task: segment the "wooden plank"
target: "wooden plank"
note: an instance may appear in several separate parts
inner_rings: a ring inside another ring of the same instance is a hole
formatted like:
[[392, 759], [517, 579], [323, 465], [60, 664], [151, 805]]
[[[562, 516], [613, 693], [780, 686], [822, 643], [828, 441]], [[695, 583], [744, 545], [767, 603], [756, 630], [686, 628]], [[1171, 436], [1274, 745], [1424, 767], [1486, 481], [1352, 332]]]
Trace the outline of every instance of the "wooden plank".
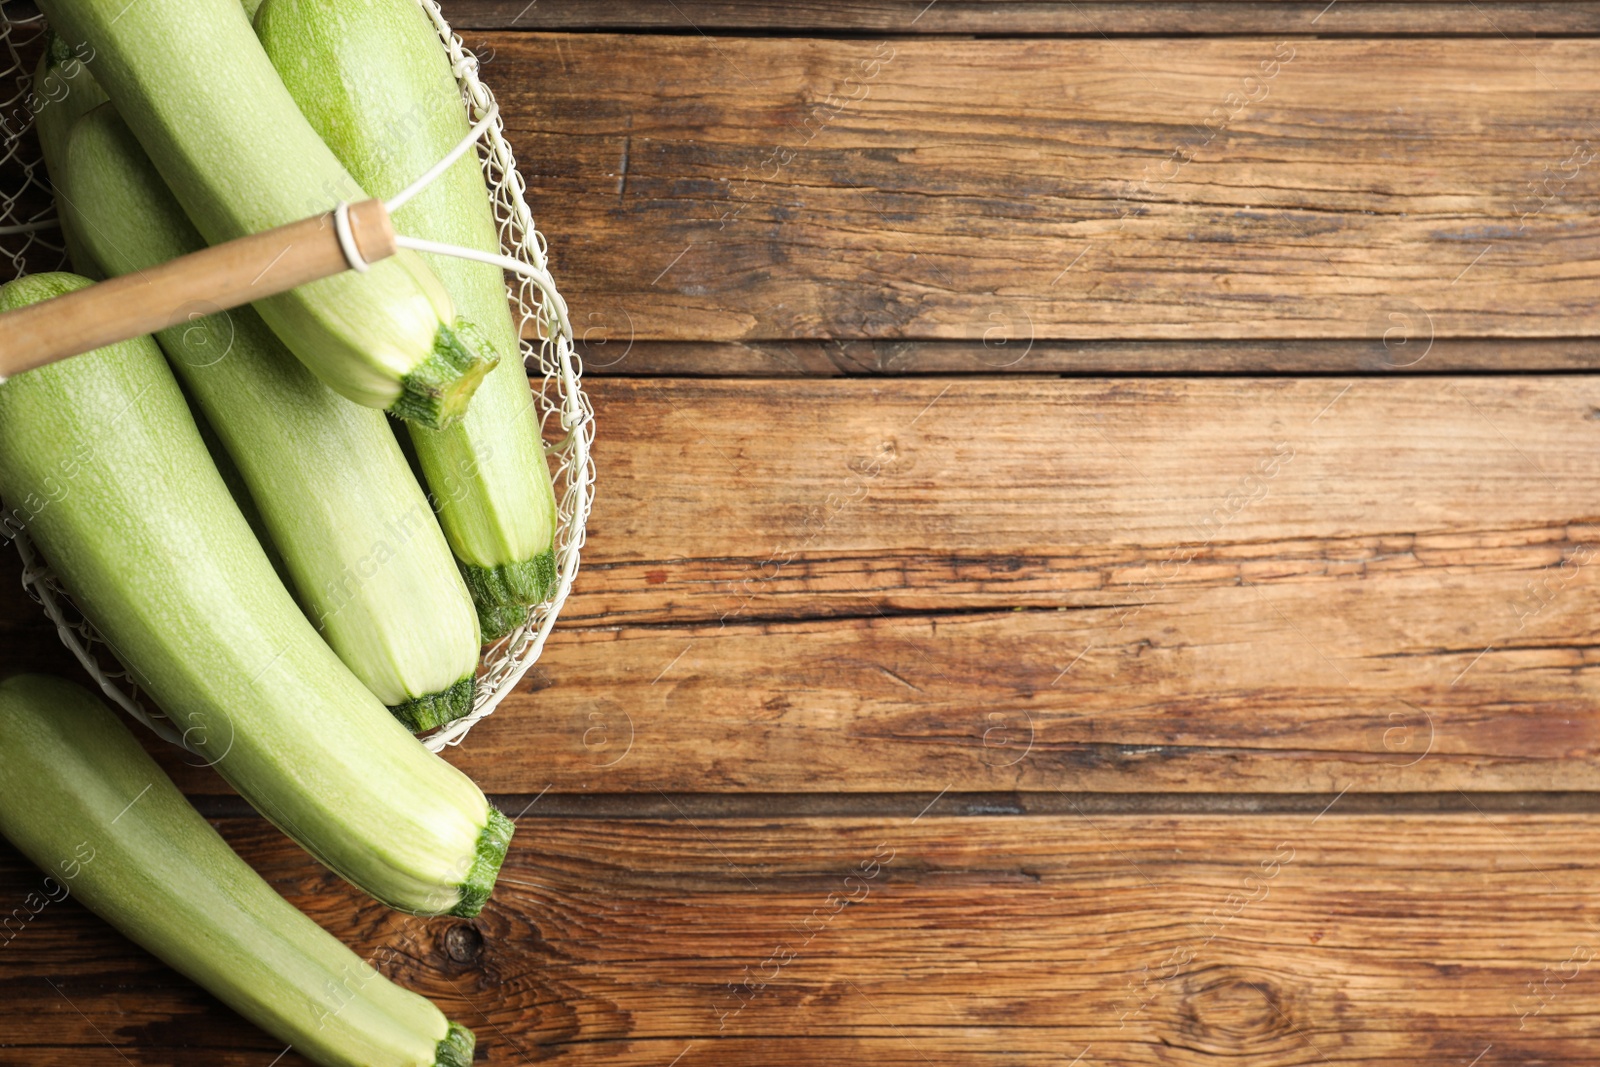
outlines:
[[1184, 2], [1180, 0], [1080, 0], [1073, 2], [910, 0], [813, 0], [807, 3], [731, 2], [724, 0], [542, 0], [534, 5], [521, 0], [446, 0], [443, 11], [456, 29], [598, 30], [727, 34], [741, 32], [823, 35], [834, 33], [1035, 35], [1228, 34], [1512, 35], [1593, 34], [1600, 26], [1600, 5], [1587, 2], [1430, 2], [1426, 0], [1346, 0], [1338, 4], [1250, 0]]
[[1364, 604], [1359, 593], [1311, 588], [1194, 596], [1176, 610], [1147, 610], [1125, 629], [1104, 611], [902, 618], [557, 635], [526, 690], [512, 696], [449, 758], [494, 792], [768, 791], [1033, 790], [1277, 793], [1359, 791], [1600, 789], [1600, 732], [1594, 720], [1594, 592], [1578, 597], [1546, 633], [1494, 648], [1484, 626], [1452, 646], [1440, 608], [1455, 622], [1490, 598], [1439, 594], [1437, 583], [1419, 583], [1380, 604]]
[[[1505, 574], [1507, 597], [1585, 538], [1600, 470], [1600, 384], [1591, 377], [1529, 376], [1485, 378], [701, 380], [604, 379], [588, 383], [598, 411], [599, 485], [581, 581], [564, 619], [589, 622], [655, 622], [1034, 607], [1114, 607], [1185, 588], [1239, 588], [1243, 583], [1377, 581], [1384, 574]], [[1169, 559], [1180, 565], [1173, 574], [1155, 573]]]
[[[223, 832], [295, 903], [367, 956], [387, 948], [397, 977], [478, 1030], [483, 1064], [835, 1064], [857, 1058], [896, 1065], [1016, 1063], [1202, 1065], [1227, 1057], [1267, 1067], [1320, 1064], [1590, 1063], [1600, 1006], [1593, 970], [1600, 816], [1344, 816], [1335, 808], [1323, 816], [942, 818], [936, 812], [890, 819], [605, 821], [524, 819], [494, 901], [476, 921], [407, 919], [363, 901], [258, 820], [224, 820]], [[186, 1062], [265, 1065], [282, 1050], [68, 902], [50, 905], [22, 928], [0, 960], [9, 1019], [27, 1021], [0, 1034], [0, 1057], [41, 1067]], [[8, 854], [0, 866], [0, 895], [21, 902], [40, 876]]]
[[1593, 297], [1600, 230], [1593, 208], [1595, 84], [1588, 42], [1476, 40], [825, 40], [486, 33], [487, 77], [496, 88], [579, 332], [629, 322], [637, 340], [924, 338], [1153, 339], [1380, 338], [1408, 316], [1436, 337], [1594, 335], [1600, 319]]
[[610, 380], [594, 383], [601, 419], [600, 488], [585, 567], [565, 625], [528, 684], [453, 757], [495, 791], [1037, 789], [1286, 791], [1597, 788], [1592, 676], [1600, 590], [1593, 577], [1593, 501], [1600, 476], [1600, 384], [1586, 377], [1509, 379], [764, 382]]
[[[1406, 581], [1371, 605], [1357, 592], [1311, 587], [1192, 594], [1165, 610], [1151, 606], [1122, 627], [1111, 611], [1033, 612], [678, 628], [629, 628], [556, 634], [527, 684], [447, 757], [493, 793], [820, 792], [1056, 791], [1300, 793], [1600, 789], [1600, 729], [1593, 720], [1595, 588], [1570, 591], [1529, 636], [1490, 631], [1492, 620], [1462, 636], [1451, 624], [1492, 614], [1492, 596], [1482, 585]], [[160, 749], [159, 758], [192, 794], [226, 790], [215, 773], [185, 767], [177, 750]]]
[[1408, 337], [1401, 326], [1385, 340], [1161, 341], [1051, 341], [998, 333], [985, 341], [853, 340], [817, 341], [798, 340], [715, 343], [641, 341], [632, 336], [629, 322], [623, 317], [613, 326], [590, 322], [588, 341], [578, 347], [589, 376], [698, 377], [767, 377], [907, 376], [929, 374], [1179, 375], [1184, 374], [1429, 374], [1475, 372], [1586, 372], [1600, 369], [1600, 338], [1474, 339], [1428, 337], [1424, 324]]
[[[1600, 381], [1587, 376], [1518, 378], [694, 381], [592, 380], [599, 421], [599, 491], [579, 581], [559, 632], [526, 684], [451, 757], [493, 792], [1043, 790], [1315, 792], [1600, 789], [1593, 677], [1600, 592], [1592, 562], [1600, 481]], [[21, 622], [36, 644], [18, 647], [16, 667], [51, 640], [40, 622]], [[215, 775], [179, 769], [191, 792], [223, 789]]]

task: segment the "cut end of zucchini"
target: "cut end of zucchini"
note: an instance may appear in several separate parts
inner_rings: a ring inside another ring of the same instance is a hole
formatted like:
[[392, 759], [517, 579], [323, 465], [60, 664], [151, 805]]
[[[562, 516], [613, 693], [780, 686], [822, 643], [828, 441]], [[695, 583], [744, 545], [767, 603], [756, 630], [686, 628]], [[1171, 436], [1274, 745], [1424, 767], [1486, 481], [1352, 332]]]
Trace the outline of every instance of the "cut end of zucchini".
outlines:
[[443, 429], [455, 422], [466, 412], [471, 398], [481, 381], [500, 362], [493, 348], [474, 325], [459, 317], [452, 326], [439, 325], [431, 355], [401, 379], [401, 394], [387, 410], [395, 417], [433, 429]]
[[48, 30], [44, 50], [47, 64], [52, 67], [64, 65], [74, 57], [73, 49], [64, 39], [53, 30]]
[[470, 1067], [475, 1049], [475, 1036], [472, 1031], [456, 1023], [451, 1023], [448, 1035], [438, 1043], [434, 1067]]
[[475, 677], [469, 675], [443, 691], [411, 699], [389, 709], [401, 723], [414, 733], [430, 730], [450, 723], [470, 713], [475, 693]]
[[487, 643], [503, 637], [525, 621], [528, 607], [545, 602], [557, 585], [554, 547], [531, 559], [492, 567], [460, 563], [463, 576], [478, 612], [483, 640]]
[[474, 917], [481, 911], [491, 894], [515, 828], [513, 821], [491, 805], [488, 822], [478, 838], [476, 857], [466, 879], [460, 886], [460, 900], [449, 915], [465, 918]]
[[480, 605], [477, 609], [483, 643], [488, 644], [498, 640], [513, 632], [527, 620], [528, 608], [521, 604], [505, 605]]

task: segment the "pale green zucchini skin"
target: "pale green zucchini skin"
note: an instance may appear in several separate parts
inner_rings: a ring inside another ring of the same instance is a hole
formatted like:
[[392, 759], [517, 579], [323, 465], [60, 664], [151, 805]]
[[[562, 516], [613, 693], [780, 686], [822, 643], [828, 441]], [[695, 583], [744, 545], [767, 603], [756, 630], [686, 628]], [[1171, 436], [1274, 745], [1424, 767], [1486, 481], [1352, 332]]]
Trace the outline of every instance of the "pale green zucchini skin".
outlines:
[[[525, 620], [528, 606], [544, 601], [553, 587], [556, 505], [536, 407], [526, 375], [502, 271], [493, 265], [425, 253], [461, 315], [478, 325], [501, 361], [480, 388], [465, 419], [444, 431], [408, 427], [433, 502], [478, 607], [485, 639], [495, 639]], [[265, 50], [306, 118], [353, 176], [374, 195], [391, 197], [445, 155], [470, 130], [463, 101], [436, 31], [415, 0], [266, 0], [256, 14], [255, 26]], [[410, 236], [498, 253], [500, 245], [493, 209], [475, 153], [469, 152], [394, 215], [397, 231]]]
[[269, 1033], [324, 1067], [468, 1067], [474, 1042], [471, 1032], [451, 1022], [427, 999], [395, 985], [285, 900], [235, 854], [107, 708], [83, 688], [55, 678], [23, 674], [0, 682], [0, 832], [50, 876], [53, 900], [75, 895], [93, 912]]
[[[173, 325], [155, 336], [237, 467], [292, 577], [291, 585], [307, 615], [348, 667], [412, 730], [430, 729], [470, 713], [481, 640], [473, 603], [432, 513], [382, 413], [347, 402], [310, 375], [248, 307]], [[70, 133], [65, 167], [74, 221], [95, 261], [112, 276], [142, 270], [205, 246], [114, 108], [108, 103], [81, 118]]]
[[[340, 201], [365, 199], [365, 194], [299, 114], [257, 42], [239, 0], [47, 0], [42, 6], [54, 30], [71, 46], [84, 42], [94, 50], [89, 66], [207, 242], [214, 244], [330, 210]], [[455, 317], [448, 295], [419, 256], [404, 251], [360, 273], [348, 271], [257, 302], [257, 310], [300, 360], [342, 396], [426, 425], [442, 427], [463, 413], [476, 385], [493, 364], [471, 324]]]
[[57, 197], [57, 212], [68, 257], [74, 270], [81, 275], [99, 279], [99, 271], [79, 238], [65, 209], [62, 166], [67, 138], [72, 126], [80, 116], [105, 102], [106, 96], [85, 65], [56, 34], [50, 32], [33, 78], [32, 90], [40, 104], [35, 116], [35, 127], [46, 169]]
[[288, 587], [293, 589], [293, 576], [273, 540], [265, 519], [256, 505], [242, 474], [234, 463], [221, 440], [206, 418], [192, 394], [180, 379], [179, 384], [202, 441], [235, 504], [239, 509], [279, 578]]
[[[207, 455], [170, 369], [153, 340], [144, 336], [15, 376], [0, 386], [0, 492], [76, 603], [138, 683], [207, 761], [268, 819], [349, 882], [392, 907], [419, 914], [474, 915], [488, 898], [512, 828], [466, 776], [426, 750], [351, 673], [313, 629], [275, 574]], [[71, 274], [38, 274], [0, 285], [0, 312], [89, 285]]]

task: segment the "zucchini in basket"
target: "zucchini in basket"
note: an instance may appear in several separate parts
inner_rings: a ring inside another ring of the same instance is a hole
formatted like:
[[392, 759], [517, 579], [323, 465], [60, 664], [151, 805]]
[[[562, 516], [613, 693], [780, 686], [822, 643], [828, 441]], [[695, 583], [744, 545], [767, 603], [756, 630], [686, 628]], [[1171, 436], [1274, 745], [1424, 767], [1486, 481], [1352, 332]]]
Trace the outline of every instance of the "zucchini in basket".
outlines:
[[35, 127], [47, 173], [57, 199], [57, 212], [68, 257], [74, 270], [84, 276], [96, 276], [96, 268], [65, 213], [62, 164], [66, 141], [72, 126], [81, 115], [105, 102], [106, 97], [79, 56], [75, 55], [56, 34], [47, 35], [45, 47], [33, 78], [29, 103], [35, 108]]
[[[420, 914], [476, 915], [491, 889], [513, 828], [465, 775], [425, 749], [352, 674], [314, 630], [277, 577], [207, 454], [170, 369], [152, 339], [140, 337], [14, 376], [0, 385], [0, 495], [109, 648], [201, 756], [261, 813], [335, 872], [389, 906]], [[0, 312], [30, 304], [91, 284], [71, 274], [38, 274], [0, 285]]]
[[[349, 668], [412, 730], [429, 729], [470, 713], [480, 643], [476, 615], [449, 548], [381, 412], [346, 402], [307, 372], [248, 307], [181, 322], [155, 335], [235, 464], [292, 576], [292, 586], [308, 616]], [[113, 276], [137, 271], [202, 248], [203, 244], [115, 109], [108, 103], [80, 119], [69, 136], [65, 165], [72, 220], [98, 265]]]
[[452, 1023], [429, 1001], [392, 983], [279, 895], [229, 847], [106, 707], [81, 687], [42, 675], [19, 675], [0, 682], [0, 831], [45, 872], [50, 900], [76, 896], [93, 912], [274, 1036], [325, 1067], [469, 1067], [474, 1045], [472, 1031]]
[[[332, 209], [340, 201], [366, 198], [360, 187], [304, 120], [265, 56], [237, 0], [45, 0], [40, 4], [52, 26], [69, 46], [93, 49], [88, 65], [205, 239], [212, 244], [268, 229]], [[483, 375], [494, 366], [475, 327], [455, 316], [448, 295], [420, 256], [403, 250], [362, 273], [347, 271], [256, 302], [260, 315], [305, 365], [346, 398], [429, 426], [442, 427], [461, 415]]]
[[[448, 291], [458, 312], [478, 325], [500, 362], [484, 381], [464, 419], [444, 431], [408, 426], [417, 459], [445, 532], [477, 604], [485, 639], [495, 639], [525, 621], [528, 607], [546, 600], [554, 584], [555, 499], [542, 441], [539, 411], [528, 383], [502, 270], [494, 265], [427, 253], [423, 255]], [[416, 0], [265, 0], [254, 21], [263, 46], [306, 119], [360, 184], [375, 196], [392, 197], [445, 156], [470, 131], [462, 96], [435, 28]], [[476, 152], [471, 150], [394, 214], [396, 230], [408, 236], [497, 253], [501, 248], [495, 214]]]

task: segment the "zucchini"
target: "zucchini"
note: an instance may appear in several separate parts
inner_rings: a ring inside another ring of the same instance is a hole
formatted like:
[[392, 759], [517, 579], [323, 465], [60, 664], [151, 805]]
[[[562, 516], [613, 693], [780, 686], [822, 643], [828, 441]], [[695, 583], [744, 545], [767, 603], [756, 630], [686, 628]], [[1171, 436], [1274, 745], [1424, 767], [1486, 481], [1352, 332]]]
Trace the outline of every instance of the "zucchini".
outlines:
[[[443, 432], [413, 425], [407, 428], [435, 507], [476, 602], [485, 638], [497, 638], [525, 620], [528, 606], [544, 601], [553, 587], [556, 505], [536, 407], [520, 355], [519, 336], [500, 267], [424, 252], [461, 314], [478, 325], [501, 362], [480, 388], [464, 420]], [[470, 131], [465, 105], [435, 28], [415, 0], [267, 0], [256, 13], [255, 26], [265, 51], [306, 118], [359, 183], [376, 196], [391, 197], [446, 155]], [[500, 251], [498, 228], [476, 152], [468, 152], [394, 214], [398, 233], [495, 253]]]
[[[240, 308], [171, 326], [155, 336], [239, 471], [289, 569], [301, 605], [346, 666], [412, 730], [429, 729], [470, 713], [481, 641], [473, 606], [447, 544], [382, 412], [350, 404], [323, 385], [291, 356], [252, 310]], [[65, 166], [75, 222], [97, 264], [113, 276], [134, 272], [198, 249], [203, 243], [111, 104], [80, 118], [69, 137]]]
[[[247, 801], [335, 872], [389, 906], [420, 914], [476, 915], [489, 895], [512, 828], [466, 776], [422, 747], [355, 678], [316, 633], [277, 578], [207, 455], [171, 371], [151, 338], [141, 337], [14, 376], [0, 385], [0, 495], [26, 517], [26, 529], [62, 583], [142, 689]], [[31, 275], [0, 286], [0, 312], [90, 285], [72, 274]]]
[[273, 542], [264, 517], [255, 504], [241, 472], [233, 462], [222, 442], [201, 411], [193, 395], [179, 380], [180, 389], [194, 419], [197, 431], [231, 498], [240, 511], [279, 578], [287, 586], [292, 587], [293, 579], [287, 564]]
[[0, 682], [0, 831], [50, 876], [52, 899], [75, 894], [93, 912], [279, 1040], [326, 1067], [468, 1067], [474, 1046], [472, 1031], [449, 1022], [433, 1003], [395, 985], [271, 889], [191, 806], [117, 718], [85, 689], [55, 678], [24, 674]]
[[[366, 196], [301, 116], [265, 57], [238, 0], [45, 0], [40, 7], [66, 43], [93, 48], [90, 69], [133, 131], [201, 234], [213, 245], [332, 209], [340, 200], [362, 200]], [[455, 317], [448, 295], [418, 255], [404, 251], [361, 272], [347, 271], [259, 301], [255, 306], [272, 329], [313, 372], [344, 397], [436, 428], [461, 415], [480, 379], [494, 365], [472, 325]]]
[[86, 276], [97, 276], [97, 270], [66, 214], [62, 165], [67, 137], [71, 127], [81, 115], [106, 101], [105, 95], [84, 64], [54, 32], [47, 35], [44, 51], [34, 74], [32, 89], [36, 110], [35, 127], [46, 168], [57, 203], [57, 212], [68, 258], [75, 271]]

